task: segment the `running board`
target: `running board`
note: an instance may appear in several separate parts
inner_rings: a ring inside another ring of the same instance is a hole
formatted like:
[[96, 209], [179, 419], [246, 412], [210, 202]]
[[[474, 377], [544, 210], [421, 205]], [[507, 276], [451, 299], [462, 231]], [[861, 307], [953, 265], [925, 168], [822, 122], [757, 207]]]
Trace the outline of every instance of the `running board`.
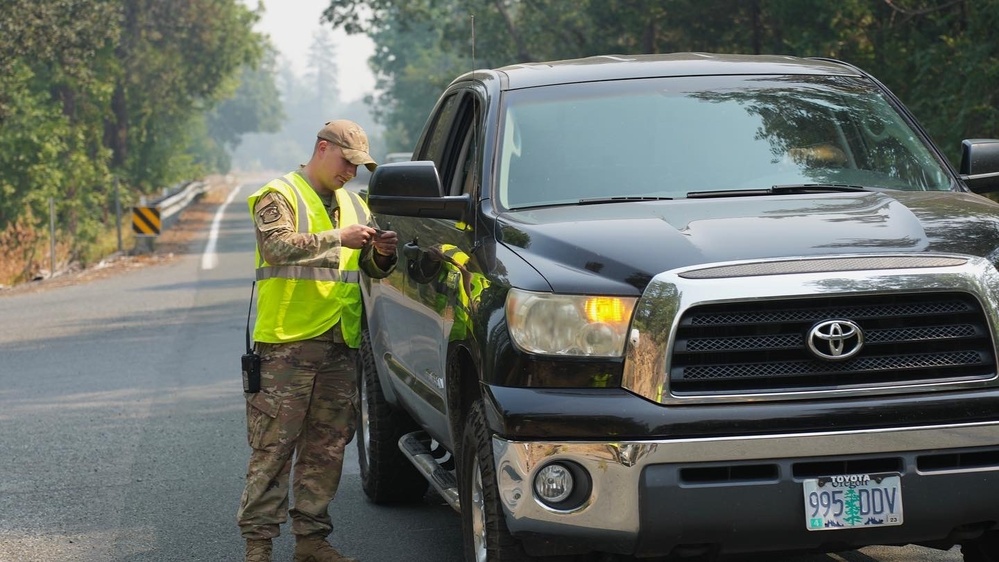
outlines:
[[460, 512], [460, 506], [457, 480], [452, 472], [444, 469], [436, 462], [423, 438], [429, 441], [429, 437], [423, 430], [404, 435], [400, 439], [398, 445], [401, 451], [453, 509]]

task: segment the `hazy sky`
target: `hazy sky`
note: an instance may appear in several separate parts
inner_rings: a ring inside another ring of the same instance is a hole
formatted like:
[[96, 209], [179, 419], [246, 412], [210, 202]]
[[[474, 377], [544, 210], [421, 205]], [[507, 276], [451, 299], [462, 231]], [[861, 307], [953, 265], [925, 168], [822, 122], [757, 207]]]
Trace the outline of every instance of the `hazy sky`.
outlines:
[[[265, 7], [265, 13], [255, 29], [270, 36], [274, 44], [300, 74], [315, 32], [324, 27], [329, 28], [329, 24], [320, 25], [319, 19], [323, 11], [329, 4], [329, 0], [261, 0]], [[367, 64], [367, 60], [373, 52], [373, 44], [365, 35], [347, 35], [338, 29], [333, 35], [337, 48], [337, 63], [339, 68], [341, 100], [345, 102], [353, 101], [372, 91], [374, 87], [374, 78]], [[250, 7], [255, 8], [258, 0], [241, 0]]]

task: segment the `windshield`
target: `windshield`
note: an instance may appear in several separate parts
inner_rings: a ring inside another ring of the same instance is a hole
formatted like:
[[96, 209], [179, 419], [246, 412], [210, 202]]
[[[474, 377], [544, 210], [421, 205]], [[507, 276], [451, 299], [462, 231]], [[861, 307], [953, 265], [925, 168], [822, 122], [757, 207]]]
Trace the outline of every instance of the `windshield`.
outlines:
[[834, 76], [719, 76], [644, 79], [554, 86], [513, 91], [507, 95], [498, 165], [497, 192], [501, 205], [511, 209], [614, 198], [684, 198], [691, 193], [721, 191], [759, 191], [782, 185], [830, 184], [879, 189], [942, 191], [952, 189], [951, 177], [935, 155], [874, 86], [865, 78]]

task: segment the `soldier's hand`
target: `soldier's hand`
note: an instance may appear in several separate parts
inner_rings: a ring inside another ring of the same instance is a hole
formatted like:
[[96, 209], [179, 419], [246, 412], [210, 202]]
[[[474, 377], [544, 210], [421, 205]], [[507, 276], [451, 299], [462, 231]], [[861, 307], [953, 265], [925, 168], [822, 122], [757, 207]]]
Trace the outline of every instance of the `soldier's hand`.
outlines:
[[355, 249], [360, 249], [370, 242], [375, 235], [375, 229], [361, 224], [354, 224], [340, 229], [340, 239], [341, 245], [347, 247]]
[[372, 241], [376, 253], [385, 256], [390, 256], [395, 254], [397, 250], [398, 238], [396, 232], [387, 230], [385, 231], [378, 231]]

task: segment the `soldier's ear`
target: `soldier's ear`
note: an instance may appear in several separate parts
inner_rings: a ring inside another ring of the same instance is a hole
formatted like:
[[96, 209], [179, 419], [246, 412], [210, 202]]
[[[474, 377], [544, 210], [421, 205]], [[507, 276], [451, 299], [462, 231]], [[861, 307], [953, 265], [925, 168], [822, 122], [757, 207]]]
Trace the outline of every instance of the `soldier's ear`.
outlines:
[[319, 138], [316, 143], [315, 150], [316, 153], [327, 153], [334, 148], [334, 144], [327, 140]]

